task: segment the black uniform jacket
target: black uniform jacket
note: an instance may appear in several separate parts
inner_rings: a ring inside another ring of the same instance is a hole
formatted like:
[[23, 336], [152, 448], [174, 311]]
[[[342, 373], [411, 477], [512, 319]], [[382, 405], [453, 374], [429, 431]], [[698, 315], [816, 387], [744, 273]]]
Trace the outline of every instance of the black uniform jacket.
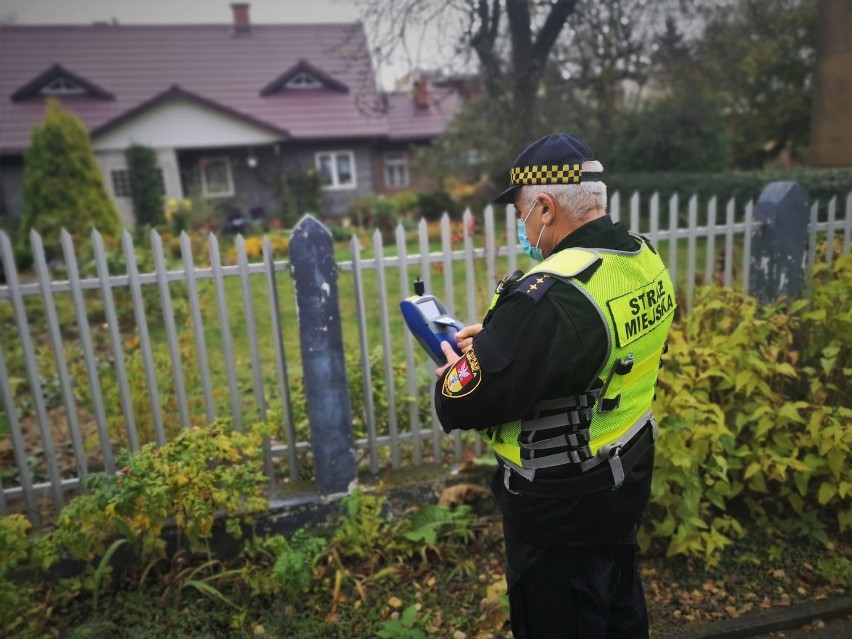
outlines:
[[[483, 429], [526, 417], [538, 402], [584, 392], [596, 385], [597, 375], [605, 361], [607, 344], [607, 328], [593, 304], [572, 285], [549, 277], [546, 292], [530, 286], [535, 282], [526, 277], [505, 291], [474, 341], [472, 349], [479, 367], [471, 383], [460, 392], [448, 391], [445, 378], [438, 380], [435, 390], [436, 410], [445, 432], [455, 429]], [[613, 543], [634, 530], [649, 495], [653, 452], [637, 464], [618, 490], [609, 489], [577, 497], [570, 496], [571, 477], [580, 471], [575, 466], [537, 470], [536, 478], [565, 481], [565, 497], [546, 497], [524, 494], [524, 480], [514, 475], [512, 489], [521, 494], [514, 494], [504, 489], [502, 466], [495, 477], [493, 488], [504, 514], [513, 524], [544, 543]], [[621, 223], [616, 224], [607, 216], [589, 222], [563, 239], [554, 251], [579, 247], [634, 251], [639, 246]], [[607, 464], [601, 464], [590, 472], [610, 472]], [[590, 277], [596, 269], [594, 265], [578, 277]], [[451, 366], [444, 377], [454, 374]]]

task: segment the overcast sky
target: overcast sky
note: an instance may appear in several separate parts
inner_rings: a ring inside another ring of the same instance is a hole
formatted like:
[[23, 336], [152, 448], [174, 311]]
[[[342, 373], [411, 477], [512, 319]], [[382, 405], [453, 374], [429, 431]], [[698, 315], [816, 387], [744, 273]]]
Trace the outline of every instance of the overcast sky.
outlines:
[[[170, 23], [231, 23], [231, 0], [0, 0], [0, 19], [7, 21], [12, 20], [17, 24], [84, 24], [116, 18], [120, 23], [135, 24]], [[250, 5], [251, 21], [260, 23], [325, 22], [343, 22], [357, 20], [359, 12], [355, 2], [343, 0], [246, 0]]]
[[[24, 25], [29, 24], [90, 24], [96, 21], [117, 21], [122, 24], [186, 23], [204, 24], [229, 24], [232, 20], [231, 0], [0, 0], [0, 23]], [[244, 0], [250, 4], [250, 18], [253, 23], [279, 24], [284, 23], [336, 22], [352, 22], [360, 19], [360, 10], [354, 0]], [[409, 69], [399, 67], [379, 69], [383, 87], [391, 88], [392, 82]]]

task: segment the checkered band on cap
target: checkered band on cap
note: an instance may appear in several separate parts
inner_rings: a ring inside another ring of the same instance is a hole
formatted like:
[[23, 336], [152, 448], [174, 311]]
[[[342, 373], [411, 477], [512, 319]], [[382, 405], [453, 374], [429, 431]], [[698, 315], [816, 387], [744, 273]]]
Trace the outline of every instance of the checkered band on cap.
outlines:
[[574, 164], [552, 165], [536, 165], [511, 168], [510, 173], [510, 184], [515, 185], [574, 184], [579, 184], [583, 174], [580, 163]]

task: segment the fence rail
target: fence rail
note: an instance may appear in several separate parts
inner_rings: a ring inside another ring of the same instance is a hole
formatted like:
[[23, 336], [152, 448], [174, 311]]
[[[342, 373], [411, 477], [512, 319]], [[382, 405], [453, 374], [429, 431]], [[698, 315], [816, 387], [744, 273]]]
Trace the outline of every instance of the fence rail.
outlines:
[[[236, 264], [224, 264], [216, 235], [207, 236], [208, 266], [197, 265], [191, 239], [184, 232], [179, 239], [179, 256], [166, 257], [162, 236], [152, 231], [150, 241], [151, 268], [140, 274], [132, 236], [125, 230], [119, 238], [125, 273], [112, 273], [108, 262], [115, 261], [97, 230], [90, 236], [95, 274], [82, 275], [71, 236], [61, 232], [63, 279], [52, 279], [41, 236], [31, 233], [34, 272], [25, 283], [15, 268], [11, 238], [0, 231], [0, 259], [7, 282], [0, 289], [0, 441], [0, 514], [19, 509], [38, 521], [45, 497], [58, 510], [85, 475], [96, 470], [116, 473], [115, 452], [119, 445], [135, 451], [150, 440], [161, 446], [176, 429], [211, 422], [224, 415], [240, 430], [252, 419], [275, 422], [275, 435], [264, 445], [264, 467], [272, 487], [306, 478], [304, 464], [312, 449], [305, 427], [299, 386], [295, 290], [279, 273], [291, 271], [291, 261], [274, 257], [270, 237], [263, 237], [262, 260], [250, 263], [244, 237], [235, 238]], [[448, 310], [471, 324], [479, 319], [499, 274], [529, 264], [515, 243], [515, 209], [510, 205], [500, 217], [488, 206], [481, 219], [483, 232], [474, 234], [475, 216], [466, 211], [458, 229], [445, 214], [436, 232], [422, 219], [414, 230], [397, 225], [390, 243], [376, 230], [365, 250], [356, 236], [349, 243], [349, 258], [336, 260], [336, 270], [347, 280], [340, 290], [340, 302], [354, 315], [344, 326], [361, 375], [354, 421], [361, 425], [354, 442], [363, 466], [375, 475], [382, 467], [459, 460], [468, 446], [479, 455], [480, 439], [457, 432], [445, 438], [431, 404], [432, 365], [400, 324], [395, 301], [411, 294], [412, 274], [423, 279], [427, 289], [443, 297]], [[691, 309], [697, 284], [715, 282], [749, 289], [754, 203], [686, 200], [673, 195], [665, 208], [655, 195], [643, 207], [635, 194], [623, 208], [617, 192], [610, 199], [611, 216], [650, 239], [667, 262], [684, 309]], [[852, 235], [852, 196], [845, 197], [845, 216], [838, 217], [838, 199], [811, 204], [806, 263], [809, 274], [814, 269], [818, 240], [826, 240], [824, 260], [832, 261], [836, 236], [840, 235], [839, 251], [848, 254]]]

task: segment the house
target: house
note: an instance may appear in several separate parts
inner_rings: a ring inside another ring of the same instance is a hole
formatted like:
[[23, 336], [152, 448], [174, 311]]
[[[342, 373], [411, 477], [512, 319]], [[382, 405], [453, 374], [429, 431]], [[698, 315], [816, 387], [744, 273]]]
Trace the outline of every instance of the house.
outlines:
[[451, 89], [419, 85], [414, 92], [383, 94], [378, 90], [364, 30], [360, 23], [256, 25], [249, 20], [249, 4], [233, 4], [233, 24], [128, 26], [102, 22], [89, 26], [0, 26], [0, 213], [20, 214], [23, 155], [29, 145], [31, 128], [43, 119], [46, 96], [55, 96], [81, 119], [88, 130], [108, 188], [126, 225], [133, 225], [125, 150], [135, 142], [156, 149], [165, 198], [203, 197], [247, 214], [275, 214], [281, 207], [271, 185], [284, 174], [316, 167], [323, 178], [324, 217], [344, 216], [350, 199], [368, 193], [386, 193], [418, 186], [409, 164], [413, 147], [439, 135], [460, 106], [460, 97]]

